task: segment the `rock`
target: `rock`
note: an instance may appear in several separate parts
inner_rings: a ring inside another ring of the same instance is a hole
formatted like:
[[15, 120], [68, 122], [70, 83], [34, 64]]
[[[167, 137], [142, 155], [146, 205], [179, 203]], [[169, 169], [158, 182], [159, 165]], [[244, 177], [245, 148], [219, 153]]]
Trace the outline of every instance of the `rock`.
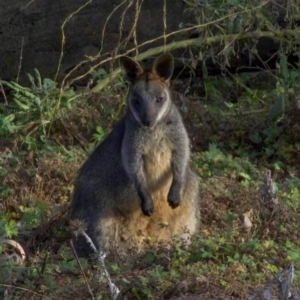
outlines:
[[[33, 68], [37, 68], [43, 77], [54, 78], [58, 66], [62, 43], [62, 36], [61, 27], [64, 21], [74, 12], [87, 3], [89, 3], [72, 17], [65, 25], [65, 36], [64, 55], [58, 76], [58, 80], [62, 79], [68, 70], [84, 59], [86, 55], [91, 56], [97, 54], [100, 49], [102, 31], [107, 18], [120, 2], [103, 0], [92, 1], [84, 0], [67, 0], [63, 1], [43, 0], [36, 1], [8, 0], [0, 0], [0, 79], [16, 80], [20, 64], [20, 58], [22, 54], [20, 81], [28, 83], [25, 76], [26, 72], [33, 73]], [[163, 32], [163, 0], [144, 0], [137, 25], [137, 37], [138, 43], [161, 36]], [[119, 32], [121, 16], [130, 1], [128, 1], [114, 13], [107, 23], [102, 53], [112, 51], [118, 44], [120, 36]], [[179, 25], [183, 20], [185, 4], [182, 0], [173, 1], [171, 6], [167, 1], [167, 32], [177, 30]], [[124, 23], [122, 27], [122, 42], [127, 38], [134, 22], [135, 6], [135, 0], [124, 15]], [[162, 45], [162, 38], [158, 43], [145, 46], [140, 51], [147, 49], [155, 45]], [[132, 37], [128, 43], [126, 49], [132, 48], [134, 45]]]

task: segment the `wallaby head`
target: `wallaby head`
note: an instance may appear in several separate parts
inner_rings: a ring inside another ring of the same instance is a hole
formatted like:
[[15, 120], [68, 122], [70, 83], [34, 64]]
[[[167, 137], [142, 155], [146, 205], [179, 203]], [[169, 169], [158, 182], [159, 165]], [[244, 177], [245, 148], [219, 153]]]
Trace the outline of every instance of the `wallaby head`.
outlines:
[[155, 127], [158, 122], [164, 118], [164, 117], [169, 111], [171, 107], [171, 98], [169, 88], [169, 84], [174, 68], [174, 60], [172, 54], [167, 53], [160, 56], [155, 60], [151, 71], [146, 71], [141, 67], [139, 63], [126, 56], [120, 59], [123, 75], [131, 84], [131, 88], [128, 97], [128, 106], [130, 111], [138, 123], [143, 126], [151, 128]]

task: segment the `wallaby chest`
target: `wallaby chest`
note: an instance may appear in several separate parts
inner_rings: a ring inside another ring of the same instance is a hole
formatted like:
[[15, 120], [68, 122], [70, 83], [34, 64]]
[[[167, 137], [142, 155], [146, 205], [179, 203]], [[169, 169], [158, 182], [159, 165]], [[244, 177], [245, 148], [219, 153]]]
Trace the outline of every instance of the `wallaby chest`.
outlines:
[[150, 184], [159, 181], [162, 183], [169, 177], [171, 176], [171, 168], [172, 152], [174, 146], [168, 134], [168, 130], [164, 127], [159, 126], [153, 130], [148, 132], [143, 136], [142, 147], [142, 158], [144, 173], [146, 176], [147, 180]]

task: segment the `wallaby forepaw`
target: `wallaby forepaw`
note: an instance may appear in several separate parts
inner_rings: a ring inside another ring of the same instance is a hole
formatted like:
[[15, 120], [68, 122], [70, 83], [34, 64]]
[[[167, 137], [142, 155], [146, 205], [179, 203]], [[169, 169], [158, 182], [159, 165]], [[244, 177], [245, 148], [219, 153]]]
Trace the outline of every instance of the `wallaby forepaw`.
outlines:
[[180, 202], [180, 199], [177, 200], [176, 198], [176, 200], [168, 198], [168, 202], [169, 204], [173, 209], [179, 206]]
[[173, 209], [179, 206], [181, 198], [181, 192], [180, 194], [181, 189], [181, 185], [173, 181], [173, 182], [170, 188], [168, 195], [168, 202], [169, 204]]
[[171, 189], [168, 195], [168, 202], [169, 204], [173, 209], [179, 206], [180, 202], [180, 193], [178, 192], [172, 192], [172, 191]]
[[143, 203], [142, 208], [143, 214], [146, 216], [151, 216], [152, 212], [153, 214], [154, 209], [154, 205], [152, 200], [146, 203]]

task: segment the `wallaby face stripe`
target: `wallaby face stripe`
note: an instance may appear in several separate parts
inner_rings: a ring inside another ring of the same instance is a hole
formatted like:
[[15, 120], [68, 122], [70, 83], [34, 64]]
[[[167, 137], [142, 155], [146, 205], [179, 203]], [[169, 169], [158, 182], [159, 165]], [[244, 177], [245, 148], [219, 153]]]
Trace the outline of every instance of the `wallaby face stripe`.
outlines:
[[166, 96], [165, 95], [166, 99], [157, 116], [157, 117], [156, 121], [159, 122], [167, 113], [170, 110], [171, 106], [171, 102], [170, 93], [166, 88], [165, 92]]

